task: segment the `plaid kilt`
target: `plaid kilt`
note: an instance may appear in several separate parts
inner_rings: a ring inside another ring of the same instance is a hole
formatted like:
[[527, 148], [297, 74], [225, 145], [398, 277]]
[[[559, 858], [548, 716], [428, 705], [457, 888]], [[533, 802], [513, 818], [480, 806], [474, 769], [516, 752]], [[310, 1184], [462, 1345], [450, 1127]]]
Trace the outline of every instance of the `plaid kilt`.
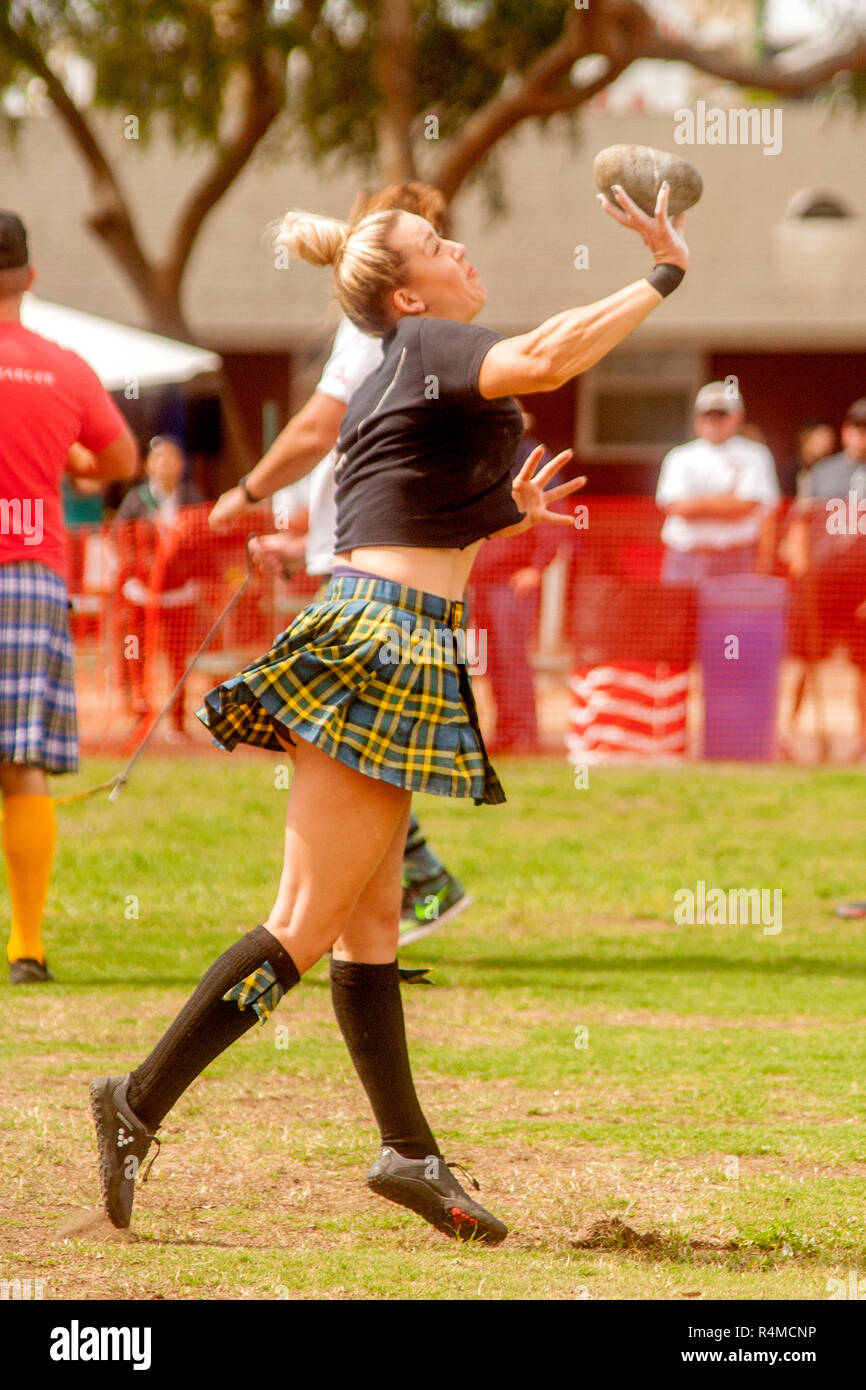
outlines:
[[465, 636], [460, 628], [464, 604], [420, 592], [386, 579], [332, 578], [324, 597], [305, 608], [265, 655], [236, 676], [210, 691], [196, 714], [226, 750], [242, 743], [285, 752], [273, 728], [300, 738], [361, 773], [410, 790], [456, 797], [472, 797], [476, 803], [501, 804], [506, 797], [486, 754], [465, 659]]
[[68, 597], [65, 581], [55, 571], [38, 562], [14, 562], [0, 565], [0, 761], [43, 768], [48, 773], [76, 772], [78, 765], [78, 746], [71, 638], [68, 621]]

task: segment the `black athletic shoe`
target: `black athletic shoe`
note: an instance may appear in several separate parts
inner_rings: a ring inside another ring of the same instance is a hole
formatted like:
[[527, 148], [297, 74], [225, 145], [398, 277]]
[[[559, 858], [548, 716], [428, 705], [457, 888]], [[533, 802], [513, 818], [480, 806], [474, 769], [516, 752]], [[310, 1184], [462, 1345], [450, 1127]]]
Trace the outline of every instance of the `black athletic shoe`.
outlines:
[[24, 957], [11, 962], [9, 968], [9, 985], [16, 985], [30, 983], [42, 983], [54, 981], [54, 975], [48, 968], [46, 963], [42, 963], [33, 958]]
[[[438, 1230], [454, 1238], [493, 1245], [499, 1244], [509, 1232], [505, 1226], [471, 1198], [460, 1185], [449, 1169], [454, 1166], [435, 1156], [414, 1160], [403, 1158], [389, 1147], [384, 1146], [366, 1181], [372, 1191], [419, 1214]], [[477, 1190], [479, 1184], [467, 1173]]]
[[139, 1174], [141, 1164], [153, 1142], [159, 1145], [159, 1139], [149, 1133], [129, 1108], [126, 1098], [130, 1074], [122, 1077], [103, 1077], [90, 1083], [90, 1103], [96, 1127], [100, 1182], [104, 1207], [114, 1227], [124, 1228], [129, 1227], [133, 1203], [135, 1179]]

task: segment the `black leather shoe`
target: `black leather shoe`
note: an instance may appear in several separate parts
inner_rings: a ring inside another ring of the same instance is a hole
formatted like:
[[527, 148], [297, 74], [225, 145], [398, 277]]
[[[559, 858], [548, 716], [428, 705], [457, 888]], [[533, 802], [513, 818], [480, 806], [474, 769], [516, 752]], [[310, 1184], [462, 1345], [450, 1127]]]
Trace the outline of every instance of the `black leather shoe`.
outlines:
[[11, 962], [9, 968], [9, 985], [50, 982], [54, 980], [54, 974], [47, 968], [47, 963], [42, 963], [33, 958], [24, 957]]

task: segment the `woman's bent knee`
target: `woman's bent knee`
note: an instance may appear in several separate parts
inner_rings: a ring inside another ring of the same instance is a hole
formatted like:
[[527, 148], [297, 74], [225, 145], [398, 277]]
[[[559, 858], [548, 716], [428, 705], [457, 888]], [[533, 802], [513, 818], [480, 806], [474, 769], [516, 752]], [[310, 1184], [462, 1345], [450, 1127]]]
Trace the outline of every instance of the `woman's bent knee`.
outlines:
[[370, 963], [387, 962], [395, 958], [398, 944], [400, 919], [399, 908], [385, 913], [361, 917], [355, 914], [333, 944], [334, 955], [340, 958], [366, 961]]

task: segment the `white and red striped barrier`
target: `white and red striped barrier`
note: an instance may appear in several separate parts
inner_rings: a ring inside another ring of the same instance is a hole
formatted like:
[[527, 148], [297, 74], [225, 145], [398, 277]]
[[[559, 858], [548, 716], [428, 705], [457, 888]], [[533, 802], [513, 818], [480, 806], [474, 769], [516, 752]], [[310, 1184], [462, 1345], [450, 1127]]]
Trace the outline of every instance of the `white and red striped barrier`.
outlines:
[[688, 685], [688, 667], [653, 661], [620, 661], [575, 669], [570, 678], [572, 698], [566, 742], [570, 760], [577, 763], [655, 758], [671, 759], [685, 756], [687, 750], [686, 729]]

